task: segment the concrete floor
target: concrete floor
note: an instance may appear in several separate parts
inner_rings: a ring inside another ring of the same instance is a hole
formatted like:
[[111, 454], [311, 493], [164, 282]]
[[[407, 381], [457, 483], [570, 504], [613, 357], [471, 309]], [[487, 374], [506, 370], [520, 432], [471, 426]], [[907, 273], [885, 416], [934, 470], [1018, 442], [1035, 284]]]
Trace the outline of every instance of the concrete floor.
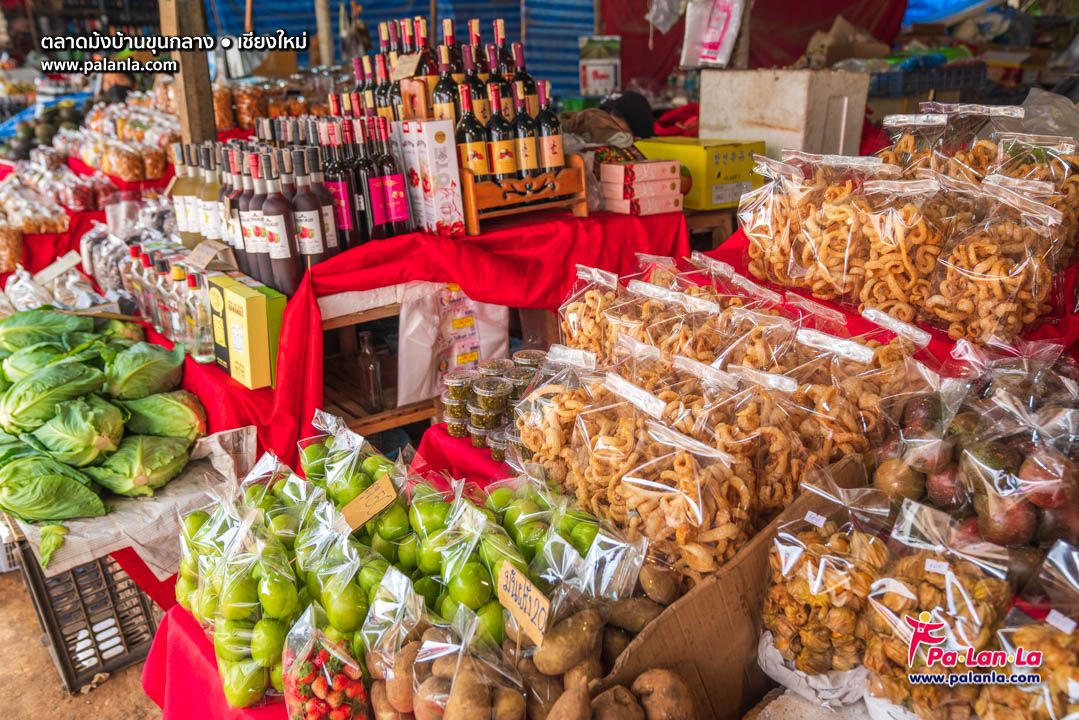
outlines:
[[4, 646], [0, 651], [0, 707], [7, 718], [49, 717], [53, 720], [159, 720], [162, 711], [143, 693], [140, 681], [142, 663], [122, 670], [85, 695], [73, 697], [62, 689], [59, 675], [47, 648], [41, 644], [41, 631], [20, 572], [16, 571], [0, 575], [0, 637]]

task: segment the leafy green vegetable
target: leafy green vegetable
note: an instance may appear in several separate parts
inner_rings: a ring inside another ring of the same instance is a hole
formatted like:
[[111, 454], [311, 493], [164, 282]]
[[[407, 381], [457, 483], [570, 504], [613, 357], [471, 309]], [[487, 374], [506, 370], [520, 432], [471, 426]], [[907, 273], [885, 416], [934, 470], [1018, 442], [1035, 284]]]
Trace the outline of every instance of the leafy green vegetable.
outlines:
[[89, 332], [93, 330], [93, 319], [89, 317], [63, 314], [42, 308], [17, 312], [0, 322], [0, 347], [12, 351], [43, 342], [53, 342], [62, 337], [64, 333], [76, 331]]
[[55, 342], [45, 342], [36, 344], [19, 349], [3, 360], [2, 365], [5, 376], [13, 382], [17, 381], [34, 372], [48, 365], [63, 355], [66, 351], [63, 345]]
[[185, 390], [179, 390], [169, 393], [159, 393], [135, 400], [118, 402], [131, 413], [126, 425], [129, 432], [149, 435], [185, 438], [192, 441], [205, 435], [207, 431], [207, 424], [205, 410], [195, 395]]
[[100, 371], [77, 362], [65, 362], [48, 366], [36, 371], [14, 383], [0, 399], [0, 425], [9, 433], [14, 434], [31, 431], [41, 426], [54, 415], [58, 404], [97, 390], [104, 384], [105, 376]]
[[107, 454], [116, 451], [124, 431], [124, 411], [95, 394], [61, 403], [57, 406], [56, 415], [26, 438], [33, 444], [37, 444], [56, 460], [78, 467], [101, 462]]
[[99, 319], [96, 324], [96, 332], [103, 336], [139, 342], [145, 339], [143, 328], [139, 324], [116, 319]]
[[182, 377], [182, 367], [185, 353], [183, 344], [177, 343], [171, 352], [160, 346], [144, 342], [140, 342], [119, 353], [106, 364], [107, 391], [113, 396], [124, 399], [139, 399], [155, 393], [173, 390], [179, 385]]
[[105, 515], [106, 510], [102, 500], [92, 488], [89, 478], [78, 471], [45, 455], [24, 453], [0, 468], [0, 508], [27, 521], [56, 520]]
[[106, 459], [104, 465], [86, 468], [85, 472], [101, 485], [118, 494], [131, 496], [152, 495], [154, 490], [163, 486], [182, 471], [189, 458], [187, 439], [141, 435], [130, 435], [123, 439], [117, 451]]
[[41, 560], [41, 566], [46, 569], [51, 559], [52, 554], [62, 546], [69, 531], [67, 527], [58, 523], [50, 523], [42, 526], [41, 531], [39, 551]]

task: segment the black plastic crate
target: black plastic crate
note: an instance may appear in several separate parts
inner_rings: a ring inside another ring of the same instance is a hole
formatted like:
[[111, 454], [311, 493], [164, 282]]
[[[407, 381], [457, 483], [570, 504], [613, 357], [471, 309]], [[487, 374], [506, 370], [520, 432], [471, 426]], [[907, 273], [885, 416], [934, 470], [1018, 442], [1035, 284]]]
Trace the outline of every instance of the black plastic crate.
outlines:
[[75, 696], [95, 687], [112, 673], [143, 660], [148, 652], [158, 624], [151, 601], [111, 557], [100, 558], [49, 578], [45, 577], [36, 557], [26, 541], [18, 541], [19, 564], [44, 634], [42, 641], [48, 646], [65, 690]]
[[16, 542], [3, 543], [3, 555], [0, 559], [0, 573], [4, 573], [17, 570], [20, 564]]
[[955, 65], [946, 65], [928, 69], [875, 73], [870, 76], [869, 95], [881, 97], [899, 97], [919, 95], [935, 90], [950, 90], [957, 89], [978, 90], [986, 84], [986, 67], [984, 63], [964, 63]]

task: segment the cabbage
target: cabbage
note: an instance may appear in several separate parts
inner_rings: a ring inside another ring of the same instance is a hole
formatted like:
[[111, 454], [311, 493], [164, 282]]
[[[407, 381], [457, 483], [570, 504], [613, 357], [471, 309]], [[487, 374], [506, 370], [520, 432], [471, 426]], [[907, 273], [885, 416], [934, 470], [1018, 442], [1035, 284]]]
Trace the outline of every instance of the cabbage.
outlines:
[[23, 454], [0, 468], [0, 509], [27, 521], [54, 520], [102, 516], [107, 512], [101, 499], [92, 488], [88, 478], [76, 470], [47, 456], [38, 454]]
[[60, 357], [66, 352], [64, 346], [54, 342], [46, 342], [32, 345], [19, 349], [3, 360], [2, 365], [4, 375], [12, 382], [17, 381], [37, 370], [46, 366]]
[[104, 319], [98, 321], [96, 328], [96, 332], [103, 336], [139, 342], [145, 339], [143, 328], [136, 323], [115, 319]]
[[41, 566], [47, 568], [53, 554], [57, 550], [62, 546], [69, 531], [67, 527], [61, 524], [55, 523], [50, 523], [41, 528], [39, 549]]
[[104, 384], [105, 376], [100, 371], [77, 362], [65, 362], [48, 366], [36, 371], [16, 382], [0, 398], [0, 424], [6, 432], [13, 434], [31, 431], [41, 426], [54, 415], [58, 404], [97, 390]]
[[149, 435], [185, 438], [192, 441], [206, 434], [207, 426], [205, 410], [195, 395], [185, 390], [178, 390], [170, 393], [159, 393], [135, 400], [118, 402], [131, 413], [126, 425], [129, 432]]
[[107, 458], [103, 465], [85, 468], [85, 472], [101, 485], [118, 494], [132, 496], [144, 495], [151, 496], [154, 490], [163, 486], [181, 472], [187, 463], [189, 442], [181, 438], [158, 437], [145, 435], [130, 435], [123, 439], [117, 451]]
[[124, 415], [120, 408], [95, 395], [85, 397], [58, 404], [55, 416], [27, 437], [28, 441], [44, 450], [56, 460], [78, 467], [101, 462], [107, 454], [116, 450], [124, 431]]
[[185, 353], [183, 344], [177, 343], [171, 351], [166, 350], [160, 346], [144, 342], [140, 342], [117, 354], [106, 365], [107, 390], [112, 396], [124, 399], [139, 399], [155, 393], [170, 391], [178, 386], [182, 377], [182, 367]]
[[94, 319], [90, 317], [63, 314], [39, 308], [34, 310], [20, 311], [0, 321], [0, 346], [9, 351], [13, 351], [42, 342], [55, 342], [66, 333], [75, 331], [93, 332]]

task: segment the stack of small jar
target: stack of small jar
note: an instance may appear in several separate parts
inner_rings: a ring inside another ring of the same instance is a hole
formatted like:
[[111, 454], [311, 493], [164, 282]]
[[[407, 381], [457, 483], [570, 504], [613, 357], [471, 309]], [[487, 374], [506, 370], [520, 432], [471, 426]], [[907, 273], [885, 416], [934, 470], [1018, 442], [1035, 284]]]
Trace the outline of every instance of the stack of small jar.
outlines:
[[478, 448], [489, 448], [493, 459], [498, 462], [505, 461], [508, 433], [512, 434], [513, 408], [524, 396], [546, 354], [542, 350], [527, 349], [514, 352], [512, 360], [504, 358], [483, 361], [475, 368], [459, 368], [447, 373], [444, 379], [447, 389], [441, 396], [448, 435], [460, 438], [471, 437], [472, 445]]

